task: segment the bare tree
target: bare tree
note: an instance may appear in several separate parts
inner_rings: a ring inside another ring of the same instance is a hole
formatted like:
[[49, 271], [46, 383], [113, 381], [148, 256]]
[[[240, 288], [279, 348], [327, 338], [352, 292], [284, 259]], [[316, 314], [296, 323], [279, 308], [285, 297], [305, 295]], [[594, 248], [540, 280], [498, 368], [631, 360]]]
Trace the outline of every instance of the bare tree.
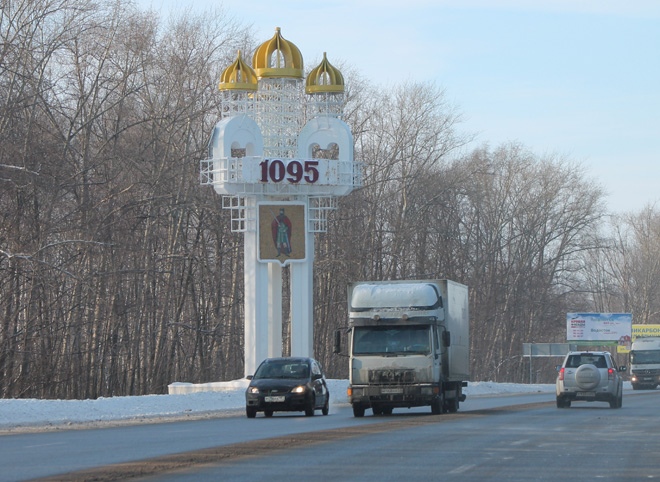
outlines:
[[140, 14], [128, 4], [63, 0], [59, 2], [14, 2], [3, 10], [2, 35], [7, 41], [2, 64], [17, 75], [2, 77], [6, 102], [0, 115], [4, 127], [1, 152], [24, 153], [2, 161], [2, 182], [11, 187], [0, 195], [4, 213], [0, 227], [0, 305], [3, 311], [1, 374], [5, 396], [94, 397], [103, 395], [164, 392], [168, 383], [178, 378], [231, 376], [240, 372], [240, 342], [239, 243], [225, 231], [226, 221], [216, 196], [199, 188], [197, 159], [204, 158], [206, 139], [219, 110], [213, 88], [221, 70], [250, 39], [246, 31], [221, 14], [175, 17], [164, 34], [153, 14]]
[[439, 172], [449, 159], [449, 155], [467, 142], [465, 137], [455, 131], [461, 118], [446, 100], [443, 91], [431, 84], [403, 84], [390, 92], [381, 94], [374, 99], [359, 139], [360, 153], [367, 167], [362, 198], [366, 201], [365, 227], [369, 233], [372, 244], [367, 259], [370, 264], [368, 276], [381, 279], [404, 278], [413, 274], [411, 260], [414, 254], [415, 239], [423, 208], [428, 204], [428, 192], [423, 188], [425, 180], [435, 172]]
[[567, 297], [578, 288], [582, 253], [600, 248], [589, 234], [601, 221], [604, 214], [601, 191], [597, 186], [585, 179], [581, 169], [566, 162], [552, 158], [540, 159], [517, 145], [509, 145], [492, 152], [486, 149], [476, 151], [464, 162], [464, 169], [475, 173], [458, 212], [467, 237], [462, 244], [469, 252], [459, 258], [471, 263], [470, 285], [472, 296], [473, 353], [479, 353], [479, 364], [475, 363], [476, 375], [490, 379], [497, 378], [501, 369], [500, 360], [510, 359], [521, 352], [523, 342], [557, 341], [563, 337]]
[[660, 323], [660, 297], [657, 292], [657, 286], [660, 281], [660, 216], [654, 206], [650, 205], [638, 212], [613, 217], [610, 227], [612, 238], [611, 248], [605, 252], [599, 265], [604, 273], [603, 277], [608, 284], [616, 287], [606, 292], [614, 292], [609, 303], [603, 308], [610, 308], [604, 311], [619, 311], [633, 313], [633, 323], [644, 324], [653, 324]]

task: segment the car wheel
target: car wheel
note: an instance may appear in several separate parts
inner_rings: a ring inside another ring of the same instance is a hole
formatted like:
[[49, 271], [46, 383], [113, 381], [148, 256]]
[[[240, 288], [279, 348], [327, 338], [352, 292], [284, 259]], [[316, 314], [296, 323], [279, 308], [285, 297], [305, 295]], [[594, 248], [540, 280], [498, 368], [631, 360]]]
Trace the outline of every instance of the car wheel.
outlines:
[[565, 400], [565, 399], [561, 397], [557, 397], [556, 400], [556, 404], [557, 408], [569, 408], [571, 405], [571, 401], [569, 400]]
[[363, 406], [359, 405], [353, 405], [353, 411], [354, 417], [355, 417], [359, 418], [364, 416], [365, 412], [365, 408]]
[[322, 408], [322, 415], [327, 416], [329, 413], [329, 395], [326, 399], [324, 406]]
[[255, 418], [256, 416], [257, 411], [256, 408], [252, 407], [246, 407], [246, 414], [247, 418]]
[[381, 411], [383, 415], [391, 415], [393, 410], [393, 408], [391, 407], [383, 407]]
[[273, 410], [264, 410], [264, 413], [265, 417], [272, 417], [273, 415]]
[[315, 399], [316, 398], [312, 397], [309, 402], [306, 408], [305, 409], [305, 416], [309, 417], [314, 416], [315, 404]]

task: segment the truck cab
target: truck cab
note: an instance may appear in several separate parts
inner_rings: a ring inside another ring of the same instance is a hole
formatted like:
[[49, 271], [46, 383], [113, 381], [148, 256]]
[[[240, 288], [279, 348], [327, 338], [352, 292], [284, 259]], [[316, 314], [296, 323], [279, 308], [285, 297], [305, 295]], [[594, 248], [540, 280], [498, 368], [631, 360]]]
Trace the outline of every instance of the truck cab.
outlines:
[[[355, 417], [361, 417], [369, 407], [375, 415], [390, 414], [394, 408], [408, 408], [418, 406], [430, 406], [432, 413], [455, 412], [465, 397], [461, 391], [469, 378], [469, 327], [467, 304], [467, 287], [448, 280], [415, 281], [358, 282], [349, 286], [348, 294], [349, 310], [348, 351], [350, 368], [348, 395]], [[336, 344], [335, 353], [341, 349]]]
[[656, 389], [660, 383], [660, 337], [644, 337], [634, 339], [629, 355], [630, 357], [630, 378], [631, 384], [634, 390], [645, 389]]

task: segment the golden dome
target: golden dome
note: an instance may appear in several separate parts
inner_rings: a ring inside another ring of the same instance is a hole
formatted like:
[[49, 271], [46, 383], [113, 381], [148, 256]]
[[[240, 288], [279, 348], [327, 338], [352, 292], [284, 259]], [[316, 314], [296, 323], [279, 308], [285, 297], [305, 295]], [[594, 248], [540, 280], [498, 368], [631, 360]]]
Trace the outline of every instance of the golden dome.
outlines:
[[308, 74], [306, 81], [306, 94], [323, 93], [339, 93], [344, 92], [344, 80], [343, 76], [339, 70], [330, 64], [325, 53], [324, 51], [322, 62]]
[[221, 75], [219, 90], [239, 90], [256, 91], [258, 86], [257, 83], [257, 75], [253, 69], [243, 61], [240, 49], [236, 59], [229, 67], [227, 67]]
[[275, 34], [270, 40], [265, 42], [258, 47], [253, 56], [253, 66], [257, 76], [261, 78], [267, 77], [272, 78], [280, 78], [284, 77], [297, 78], [303, 78], [303, 59], [299, 49], [293, 43], [286, 40], [281, 36], [280, 29], [278, 26]]

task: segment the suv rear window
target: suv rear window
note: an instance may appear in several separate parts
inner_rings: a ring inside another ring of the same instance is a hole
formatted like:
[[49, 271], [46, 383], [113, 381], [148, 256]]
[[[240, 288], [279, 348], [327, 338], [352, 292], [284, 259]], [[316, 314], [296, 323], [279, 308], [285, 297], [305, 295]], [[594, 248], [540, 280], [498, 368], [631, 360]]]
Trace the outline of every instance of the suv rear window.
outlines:
[[598, 368], [607, 368], [607, 362], [605, 356], [601, 355], [585, 354], [577, 354], [569, 356], [565, 366], [569, 368], [576, 368], [582, 365], [586, 364], [590, 364], [594, 365]]

